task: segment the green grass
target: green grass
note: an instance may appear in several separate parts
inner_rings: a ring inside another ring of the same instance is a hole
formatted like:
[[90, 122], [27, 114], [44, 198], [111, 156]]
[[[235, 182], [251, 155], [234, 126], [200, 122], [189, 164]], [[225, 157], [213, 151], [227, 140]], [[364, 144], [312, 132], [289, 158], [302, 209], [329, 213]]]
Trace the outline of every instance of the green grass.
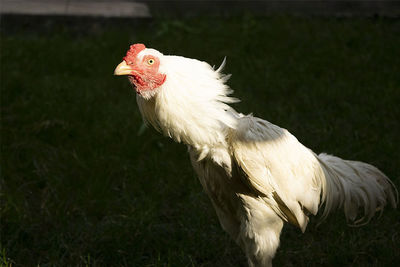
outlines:
[[[400, 187], [400, 105], [400, 20], [272, 17], [259, 18], [248, 15], [229, 19], [201, 18], [180, 20], [162, 19], [147, 23], [87, 23], [64, 26], [60, 23], [37, 25], [38, 31], [33, 31], [25, 24], [11, 25], [3, 21], [1, 46], [1, 266], [246, 266], [246, 259], [241, 251], [220, 227], [213, 209], [192, 170], [184, 145], [175, 143], [151, 129], [138, 135], [142, 122], [135, 101], [135, 94], [125, 78], [115, 77], [111, 74], [131, 43], [142, 42], [165, 53], [197, 58], [218, 66], [227, 55], [226, 71], [233, 74], [229, 84], [242, 102], [233, 106], [243, 113], [251, 112], [291, 131], [302, 143], [318, 152], [325, 151], [345, 158], [366, 161], [379, 167]], [[396, 266], [400, 260], [400, 235], [399, 212], [388, 208], [380, 218], [361, 228], [351, 228], [346, 225], [342, 211], [334, 214], [318, 228], [314, 217], [305, 234], [290, 226], [284, 228], [279, 249], [274, 262], [276, 266]]]

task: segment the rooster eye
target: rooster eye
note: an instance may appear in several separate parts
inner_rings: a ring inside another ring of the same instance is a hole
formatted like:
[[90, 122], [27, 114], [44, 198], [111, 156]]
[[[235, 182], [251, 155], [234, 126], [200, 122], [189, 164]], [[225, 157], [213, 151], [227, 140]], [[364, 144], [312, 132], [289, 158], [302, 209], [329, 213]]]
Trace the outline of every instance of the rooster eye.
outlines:
[[154, 59], [150, 59], [146, 62], [150, 65], [154, 64], [155, 60]]

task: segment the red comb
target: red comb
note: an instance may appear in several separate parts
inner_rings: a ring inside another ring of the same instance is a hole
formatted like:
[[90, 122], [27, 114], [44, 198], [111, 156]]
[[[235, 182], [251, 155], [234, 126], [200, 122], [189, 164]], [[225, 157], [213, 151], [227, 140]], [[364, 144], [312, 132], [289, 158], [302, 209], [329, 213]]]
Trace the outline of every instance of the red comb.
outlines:
[[124, 60], [128, 63], [129, 62], [135, 62], [136, 58], [138, 54], [139, 53], [146, 48], [144, 44], [139, 43], [137, 44], [131, 45], [129, 51], [128, 49], [126, 56], [122, 59]]

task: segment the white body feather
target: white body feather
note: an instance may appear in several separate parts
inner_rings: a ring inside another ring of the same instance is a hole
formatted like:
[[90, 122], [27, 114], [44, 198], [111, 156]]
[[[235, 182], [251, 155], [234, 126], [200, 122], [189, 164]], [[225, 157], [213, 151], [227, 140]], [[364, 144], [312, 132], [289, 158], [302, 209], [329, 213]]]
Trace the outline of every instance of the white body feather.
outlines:
[[222, 226], [245, 252], [251, 266], [270, 266], [279, 242], [279, 238], [284, 220], [297, 226], [304, 232], [308, 222], [308, 213], [316, 215], [323, 202], [325, 207], [323, 218], [338, 207], [344, 207], [346, 218], [351, 221], [356, 220], [359, 207], [364, 209], [364, 218], [366, 222], [389, 202], [395, 208], [397, 200], [397, 192], [391, 181], [375, 167], [365, 163], [345, 160], [324, 154], [317, 155], [303, 145], [288, 131], [259, 118], [239, 114], [227, 104], [238, 101], [228, 96], [232, 91], [224, 84], [228, 78], [220, 73], [220, 69], [216, 71], [205, 62], [176, 56], [165, 56], [154, 50], [146, 49], [138, 55], [157, 53], [161, 60], [160, 72], [167, 74], [166, 82], [152, 95], [137, 96], [137, 101], [144, 119], [166, 135], [188, 146], [193, 166], [205, 191], [213, 203]]

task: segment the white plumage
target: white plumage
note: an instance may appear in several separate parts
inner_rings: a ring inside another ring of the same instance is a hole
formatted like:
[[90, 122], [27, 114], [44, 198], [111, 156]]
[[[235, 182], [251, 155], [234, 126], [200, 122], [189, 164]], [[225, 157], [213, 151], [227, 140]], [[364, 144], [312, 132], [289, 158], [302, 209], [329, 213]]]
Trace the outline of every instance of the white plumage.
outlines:
[[[284, 221], [297, 226], [304, 232], [311, 214], [315, 215], [324, 203], [323, 218], [336, 208], [343, 207], [348, 221], [356, 223], [368, 222], [377, 210], [382, 210], [388, 202], [395, 208], [398, 196], [396, 188], [390, 180], [374, 166], [361, 162], [344, 160], [327, 154], [316, 154], [304, 146], [286, 130], [259, 118], [238, 113], [228, 105], [239, 100], [228, 96], [232, 92], [225, 83], [229, 77], [220, 73], [225, 62], [216, 71], [207, 63], [192, 59], [176, 56], [166, 56], [153, 49], [144, 49], [138, 55], [139, 60], [147, 55], [154, 55], [160, 59], [159, 72], [166, 75], [165, 83], [152, 91], [138, 93], [137, 100], [143, 118], [161, 132], [179, 142], [185, 143], [188, 147], [192, 164], [206, 193], [210, 197], [223, 228], [245, 252], [250, 266], [271, 266], [273, 257], [279, 245], [279, 238]], [[362, 216], [356, 216], [360, 209], [364, 210]]]

